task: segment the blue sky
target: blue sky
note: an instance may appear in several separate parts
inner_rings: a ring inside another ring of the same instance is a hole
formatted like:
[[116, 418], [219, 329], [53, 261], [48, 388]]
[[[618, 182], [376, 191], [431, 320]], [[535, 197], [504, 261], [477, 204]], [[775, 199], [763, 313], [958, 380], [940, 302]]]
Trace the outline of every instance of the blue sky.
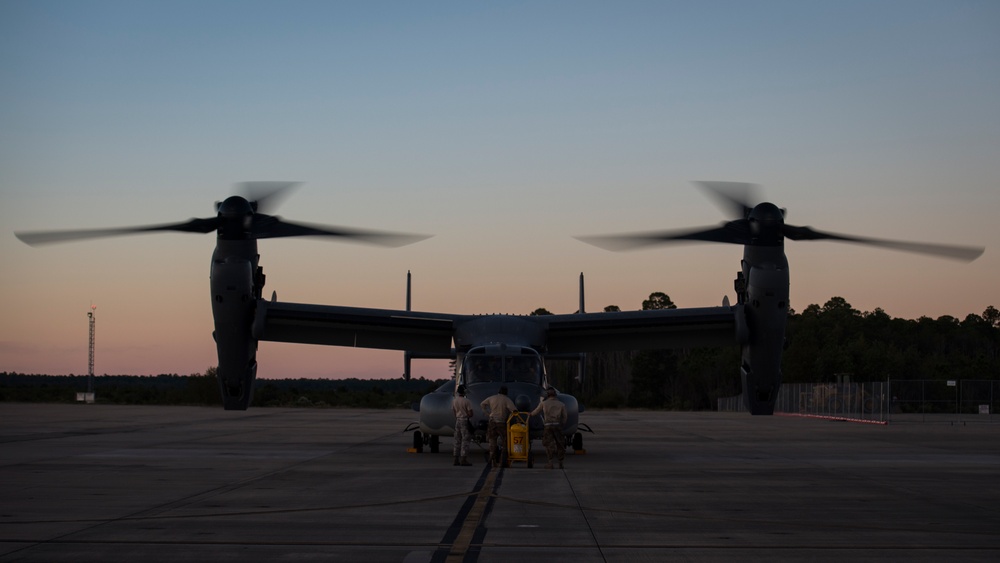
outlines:
[[[578, 272], [587, 273], [588, 307], [636, 308], [651, 291], [665, 291], [681, 306], [715, 305], [730, 291], [741, 249], [698, 245], [616, 254], [580, 244], [571, 235], [710, 225], [725, 219], [689, 182], [694, 179], [760, 182], [768, 199], [789, 210], [789, 223], [867, 236], [987, 246], [986, 254], [972, 265], [824, 242], [788, 244], [794, 308], [841, 296], [863, 311], [881, 307], [894, 316], [965, 316], [995, 304], [1000, 195], [1000, 4], [991, 1], [755, 2], [43, 2], [0, 1], [0, 224], [9, 236], [0, 238], [1, 284], [5, 312], [0, 348], [0, 370], [77, 373], [86, 369], [86, 310], [98, 303], [100, 373], [193, 373], [214, 362], [207, 283], [212, 238], [174, 233], [31, 249], [13, 238], [12, 231], [168, 222], [212, 215], [212, 205], [243, 180], [300, 180], [306, 182], [279, 212], [291, 220], [436, 234], [423, 244], [392, 250], [311, 240], [267, 241], [260, 246], [268, 284], [285, 301], [402, 308], [405, 272], [414, 271], [414, 308], [458, 312], [574, 311]], [[398, 355], [263, 343], [262, 376], [398, 374]]]

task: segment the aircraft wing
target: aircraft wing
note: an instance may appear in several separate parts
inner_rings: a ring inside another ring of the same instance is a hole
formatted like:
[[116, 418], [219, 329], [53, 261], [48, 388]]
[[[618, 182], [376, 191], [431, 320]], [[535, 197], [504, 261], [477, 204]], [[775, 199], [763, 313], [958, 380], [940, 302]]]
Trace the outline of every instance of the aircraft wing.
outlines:
[[258, 300], [253, 334], [258, 340], [410, 351], [423, 354], [431, 354], [435, 357], [450, 357], [456, 315], [397, 310], [287, 303]]
[[703, 308], [669, 309], [638, 311], [592, 313], [545, 316], [547, 320], [547, 352], [551, 354], [643, 349], [648, 348], [681, 348], [737, 344], [737, 307], [707, 307]]

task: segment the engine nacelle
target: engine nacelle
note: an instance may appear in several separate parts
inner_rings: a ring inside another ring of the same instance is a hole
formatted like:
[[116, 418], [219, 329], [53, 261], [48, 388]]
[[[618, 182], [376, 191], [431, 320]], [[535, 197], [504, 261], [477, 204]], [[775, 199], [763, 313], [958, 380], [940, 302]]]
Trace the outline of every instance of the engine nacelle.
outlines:
[[251, 335], [256, 306], [253, 277], [256, 266], [250, 260], [232, 257], [218, 260], [218, 254], [212, 263], [211, 283], [213, 314], [215, 325], [214, 337], [216, 342], [219, 361], [217, 375], [225, 410], [246, 410], [252, 399], [257, 366], [256, 360], [257, 340]]
[[781, 363], [788, 312], [789, 280], [787, 268], [769, 267], [749, 267], [747, 277], [746, 299], [740, 308], [738, 314], [743, 314], [747, 333], [747, 341], [742, 348], [741, 378], [746, 405], [750, 413], [756, 415], [769, 415], [773, 413], [781, 382]]

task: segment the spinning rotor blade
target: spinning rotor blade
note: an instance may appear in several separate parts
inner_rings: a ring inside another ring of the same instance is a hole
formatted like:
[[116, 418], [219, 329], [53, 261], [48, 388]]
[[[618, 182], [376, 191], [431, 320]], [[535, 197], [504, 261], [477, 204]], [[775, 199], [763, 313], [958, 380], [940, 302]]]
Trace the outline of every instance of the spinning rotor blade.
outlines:
[[735, 221], [724, 224], [720, 227], [682, 231], [656, 231], [611, 235], [582, 236], [574, 238], [581, 241], [607, 250], [616, 251], [631, 250], [646, 247], [672, 243], [693, 242], [717, 242], [739, 244], [746, 244], [749, 239], [749, 231], [745, 221]]
[[254, 238], [271, 238], [305, 236], [324, 236], [341, 237], [354, 241], [390, 247], [402, 247], [428, 238], [432, 235], [421, 235], [357, 229], [301, 223], [294, 223], [283, 221], [280, 217], [256, 214], [252, 229]]
[[663, 244], [690, 241], [721, 242], [757, 246], [780, 246], [784, 237], [793, 240], [830, 240], [863, 244], [896, 250], [925, 254], [969, 262], [981, 256], [985, 249], [980, 247], [898, 241], [853, 236], [818, 231], [808, 227], [793, 226], [784, 223], [785, 210], [767, 202], [753, 203], [758, 187], [754, 184], [731, 182], [695, 182], [738, 218], [715, 228], [705, 228], [683, 231], [656, 231], [625, 234], [575, 237], [583, 242], [612, 251], [628, 250]]
[[256, 206], [256, 211], [251, 229], [251, 235], [256, 239], [304, 236], [317, 236], [340, 237], [359, 242], [391, 247], [399, 247], [426, 239], [430, 236], [344, 228], [340, 227], [287, 222], [276, 216], [268, 215], [267, 212], [276, 208], [301, 182], [254, 181], [237, 184], [238, 191], [249, 201]]
[[707, 181], [692, 182], [705, 190], [708, 194], [726, 213], [736, 219], [721, 226], [681, 231], [659, 231], [624, 234], [575, 237], [579, 240], [598, 247], [615, 251], [628, 250], [663, 244], [686, 242], [717, 242], [737, 244], [749, 244], [751, 235], [746, 219], [759, 197], [760, 187], [755, 184], [739, 182]]
[[697, 181], [693, 184], [702, 187], [728, 215], [735, 219], [745, 219], [752, 208], [761, 200], [760, 193], [760, 187], [756, 184], [737, 182], [705, 181]]
[[355, 241], [391, 247], [399, 247], [429, 238], [429, 235], [420, 235], [285, 222], [278, 217], [266, 214], [265, 210], [276, 207], [300, 182], [255, 181], [237, 184], [237, 190], [243, 194], [216, 203], [217, 217], [194, 219], [181, 223], [116, 228], [25, 232], [15, 233], [16, 237], [30, 246], [96, 238], [127, 235], [161, 231], [173, 231], [203, 233], [218, 231], [220, 239], [237, 240], [302, 236], [316, 236], [339, 237]]
[[62, 242], [136, 234], [164, 231], [171, 231], [201, 233], [210, 233], [218, 228], [219, 222], [218, 218], [208, 218], [204, 219], [192, 219], [184, 223], [100, 229], [41, 231], [15, 233], [16, 237], [27, 244], [33, 246]]
[[282, 203], [301, 182], [259, 181], [249, 181], [236, 184], [237, 190], [245, 199], [256, 204], [256, 211], [262, 213], [272, 213]]
[[896, 250], [926, 254], [968, 262], [975, 260], [984, 253], [985, 247], [978, 247], [897, 241], [851, 236], [817, 231], [809, 227], [799, 227], [788, 225], [783, 225], [783, 235], [787, 238], [793, 240], [830, 240], [863, 244]]

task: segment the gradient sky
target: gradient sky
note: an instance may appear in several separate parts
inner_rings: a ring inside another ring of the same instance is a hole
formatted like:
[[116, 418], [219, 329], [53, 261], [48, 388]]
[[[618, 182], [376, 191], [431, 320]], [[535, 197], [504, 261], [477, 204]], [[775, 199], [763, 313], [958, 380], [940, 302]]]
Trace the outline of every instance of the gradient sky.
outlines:
[[[259, 244], [268, 285], [284, 301], [403, 309], [406, 271], [414, 272], [413, 309], [457, 313], [528, 313], [540, 306], [561, 314], [577, 310], [577, 275], [586, 273], [588, 311], [612, 304], [635, 310], [652, 291], [665, 291], [680, 307], [717, 305], [731, 292], [741, 247], [697, 244], [614, 254], [573, 240], [574, 235], [715, 225], [727, 218], [689, 182], [693, 179], [757, 182], [794, 224], [865, 236], [985, 246], [986, 253], [972, 264], [829, 242], [787, 242], [793, 309], [841, 296], [862, 312], [880, 307], [893, 317], [963, 317], [995, 304], [1000, 264], [1000, 3], [993, 1], [418, 2], [90, 1], [4, 0], [0, 2], [0, 272], [0, 371], [61, 374], [87, 372], [87, 310], [97, 304], [97, 374], [197, 373], [216, 363], [207, 275], [215, 235], [159, 234], [30, 248], [14, 238], [13, 231], [164, 223], [214, 215], [213, 205], [244, 180], [294, 180], [306, 182], [278, 211], [289, 220], [434, 234], [429, 240], [397, 250], [312, 239], [265, 240]], [[396, 377], [403, 367], [400, 353], [262, 342], [258, 377]], [[442, 362], [415, 362], [415, 376], [445, 377]]]

